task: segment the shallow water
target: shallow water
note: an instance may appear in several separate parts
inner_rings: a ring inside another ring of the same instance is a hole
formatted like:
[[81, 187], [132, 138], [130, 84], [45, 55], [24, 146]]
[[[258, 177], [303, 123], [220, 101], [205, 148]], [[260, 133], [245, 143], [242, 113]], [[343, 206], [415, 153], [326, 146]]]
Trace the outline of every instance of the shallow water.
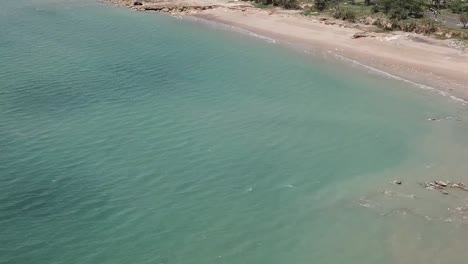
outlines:
[[[1, 2], [0, 7], [0, 178], [0, 263], [377, 263], [463, 263], [468, 254], [467, 221], [463, 211], [455, 209], [468, 203], [468, 194], [452, 189], [449, 195], [423, 189], [417, 183], [435, 180], [468, 181], [466, 171], [468, 125], [466, 107], [446, 97], [336, 61], [329, 55], [308, 56], [261, 38], [209, 24], [182, 20], [157, 14], [133, 12], [89, 1], [46, 1], [23, 0]], [[395, 179], [404, 181], [402, 187], [390, 184]], [[427, 121], [435, 116], [439, 121]]]

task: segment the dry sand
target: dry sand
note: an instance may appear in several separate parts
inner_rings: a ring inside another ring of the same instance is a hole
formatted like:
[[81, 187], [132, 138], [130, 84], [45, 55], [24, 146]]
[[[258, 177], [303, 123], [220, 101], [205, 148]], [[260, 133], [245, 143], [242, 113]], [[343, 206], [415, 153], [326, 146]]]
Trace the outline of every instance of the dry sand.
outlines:
[[[281, 43], [291, 44], [306, 49], [324, 51], [347, 58], [410, 81], [432, 87], [464, 99], [468, 102], [468, 54], [455, 46], [453, 40], [438, 40], [434, 38], [420, 35], [401, 32], [383, 33], [373, 33], [373, 37], [353, 39], [353, 35], [358, 32], [372, 30], [372, 27], [361, 25], [351, 25], [341, 21], [330, 20], [322, 21], [317, 17], [306, 17], [296, 12], [290, 12], [282, 10], [264, 10], [251, 7], [246, 2], [221, 0], [175, 0], [171, 1], [145, 0], [143, 5], [164, 5], [168, 3], [179, 6], [216, 5], [215, 8], [187, 13], [189, 15], [241, 28], [276, 40]], [[134, 1], [122, 0], [110, 0], [119, 2], [131, 6]]]

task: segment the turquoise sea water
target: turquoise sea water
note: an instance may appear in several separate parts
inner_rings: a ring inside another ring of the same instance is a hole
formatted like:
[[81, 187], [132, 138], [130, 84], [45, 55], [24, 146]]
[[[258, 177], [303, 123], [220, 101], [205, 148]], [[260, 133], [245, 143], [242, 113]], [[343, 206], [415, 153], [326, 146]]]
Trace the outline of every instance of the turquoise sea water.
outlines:
[[[463, 263], [468, 254], [467, 223], [464, 212], [446, 210], [468, 204], [467, 195], [458, 191], [446, 196], [420, 187], [417, 183], [439, 179], [468, 182], [466, 170], [468, 124], [465, 106], [431, 92], [339, 63], [323, 56], [312, 56], [221, 26], [155, 14], [134, 12], [89, 1], [20, 0], [0, 2], [0, 263], [110, 263], [448, 263]], [[395, 179], [403, 180], [404, 186], [388, 184]], [[432, 122], [426, 119], [434, 117], [442, 119]]]

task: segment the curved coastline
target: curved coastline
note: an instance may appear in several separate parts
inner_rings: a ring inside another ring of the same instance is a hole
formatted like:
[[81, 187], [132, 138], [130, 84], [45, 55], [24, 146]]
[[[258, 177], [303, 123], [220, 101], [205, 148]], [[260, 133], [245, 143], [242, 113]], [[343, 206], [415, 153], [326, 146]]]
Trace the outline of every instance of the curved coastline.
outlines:
[[[417, 88], [434, 92], [444, 97], [447, 97], [456, 102], [466, 105], [468, 104], [468, 97], [464, 96], [464, 93], [457, 93], [458, 91], [453, 92], [453, 89], [448, 86], [448, 84], [444, 84], [443, 88], [432, 86], [430, 82], [428, 84], [424, 84], [419, 81], [415, 81], [410, 78], [406, 78], [375, 67], [340, 54], [334, 50], [329, 50], [328, 52], [322, 49], [318, 51], [315, 47], [313, 53], [310, 49], [300, 50], [309, 55], [315, 55], [319, 52], [325, 55], [330, 55], [335, 59], [343, 61], [349, 64], [355, 65], [372, 73], [406, 83]], [[263, 40], [269, 44], [282, 44], [286, 46], [296, 48], [299, 44], [293, 42], [279, 41], [275, 38], [253, 32], [247, 29], [225, 23], [210, 17], [197, 15], [185, 17], [191, 20], [198, 22], [213, 23], [218, 26], [222, 26], [225, 30], [231, 30], [245, 34]], [[182, 19], [180, 15], [173, 15], [175, 18]]]
[[311, 49], [330, 53], [346, 60], [357, 63], [373, 71], [383, 73], [387, 76], [430, 90], [437, 90], [440, 94], [464, 103], [468, 101], [468, 54], [451, 46], [447, 40], [438, 40], [424, 36], [399, 32], [390, 34], [379, 34], [374, 38], [352, 39], [352, 35], [360, 30], [356, 29], [327, 25], [306, 18], [293, 15], [270, 15], [261, 10], [242, 12], [214, 9], [203, 13], [195, 14], [195, 17], [240, 28], [271, 39], [307, 50]]
[[102, 1], [140, 11], [151, 12], [157, 11], [169, 14], [179, 19], [192, 17], [221, 24], [249, 32], [255, 36], [261, 36], [271, 43], [279, 42], [298, 47], [302, 50], [314, 50], [328, 53], [362, 65], [371, 70], [408, 83], [438, 91], [440, 94], [464, 103], [468, 101], [468, 53], [456, 45], [454, 40], [441, 40], [419, 34], [399, 32], [375, 33], [363, 38], [353, 38], [354, 34], [364, 31], [372, 32], [375, 28], [361, 24], [353, 24], [328, 18], [312, 17], [306, 17], [297, 12], [279, 9], [267, 10], [255, 8], [246, 2], [234, 2], [223, 0], [177, 0], [168, 2], [156, 0], [136, 1], [142, 4], [135, 6], [135, 2], [128, 0], [102, 0]]

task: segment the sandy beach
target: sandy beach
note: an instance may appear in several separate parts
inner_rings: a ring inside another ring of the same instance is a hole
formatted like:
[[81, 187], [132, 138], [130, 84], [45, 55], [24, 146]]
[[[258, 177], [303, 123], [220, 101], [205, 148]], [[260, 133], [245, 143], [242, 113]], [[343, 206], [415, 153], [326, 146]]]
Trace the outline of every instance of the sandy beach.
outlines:
[[[182, 14], [225, 24], [243, 29], [274, 39], [279, 43], [290, 44], [304, 49], [323, 51], [358, 62], [401, 78], [439, 90], [468, 101], [468, 53], [456, 46], [456, 41], [451, 39], [441, 40], [418, 34], [401, 32], [371, 33], [369, 37], [353, 39], [353, 35], [359, 32], [376, 30], [373, 26], [354, 24], [349, 24], [343, 21], [312, 16], [306, 17], [296, 11], [289, 11], [278, 9], [271, 10], [260, 9], [249, 6], [248, 2], [228, 2], [223, 0], [157, 1], [142, 1], [142, 6], [163, 7], [170, 8], [162, 11], [171, 13], [170, 7], [183, 6], [191, 8]], [[134, 2], [116, 0], [112, 2], [141, 10], [141, 6], [133, 6]], [[207, 7], [201, 10], [193, 7]]]

